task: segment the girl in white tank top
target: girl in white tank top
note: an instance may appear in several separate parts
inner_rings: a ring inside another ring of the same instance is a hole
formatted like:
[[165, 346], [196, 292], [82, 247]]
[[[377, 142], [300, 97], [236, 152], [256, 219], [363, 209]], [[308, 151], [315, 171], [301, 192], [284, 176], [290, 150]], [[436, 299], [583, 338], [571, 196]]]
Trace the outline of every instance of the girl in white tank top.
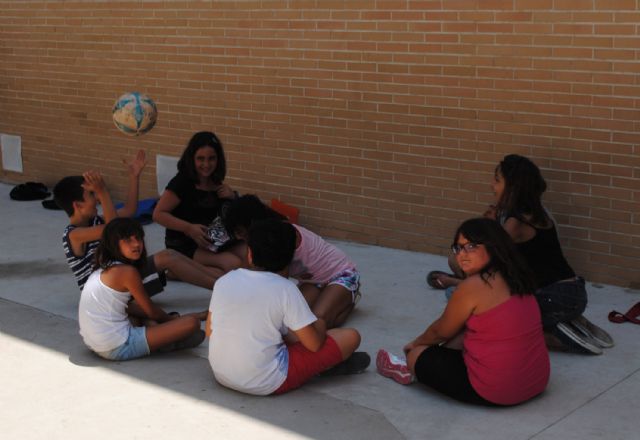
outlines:
[[[204, 338], [204, 333], [200, 328], [200, 322], [206, 318], [207, 312], [193, 313], [182, 316], [170, 315], [153, 303], [144, 289], [139, 270], [146, 258], [143, 229], [137, 221], [129, 218], [116, 218], [105, 227], [96, 254], [96, 269], [89, 278], [82, 292], [79, 307], [79, 317], [80, 333], [86, 345], [93, 351], [105, 358], [112, 360], [125, 360], [143, 356], [158, 350], [166, 351], [199, 345]], [[134, 327], [130, 321], [130, 317], [142, 318], [146, 323], [155, 325], [146, 327]]]

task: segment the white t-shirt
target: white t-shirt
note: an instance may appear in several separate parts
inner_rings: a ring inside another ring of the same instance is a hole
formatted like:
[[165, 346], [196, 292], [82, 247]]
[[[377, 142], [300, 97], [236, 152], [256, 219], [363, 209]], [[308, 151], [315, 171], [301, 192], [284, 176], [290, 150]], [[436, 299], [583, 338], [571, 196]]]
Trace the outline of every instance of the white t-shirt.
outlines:
[[103, 352], [112, 350], [124, 344], [128, 338], [130, 324], [126, 310], [131, 294], [127, 292], [119, 292], [105, 285], [99, 277], [104, 270], [100, 269], [93, 272], [87, 280], [82, 290], [79, 305], [79, 321], [80, 333], [86, 345], [95, 352]]
[[287, 333], [287, 328], [297, 331], [317, 320], [295, 284], [287, 279], [271, 272], [237, 269], [223, 276], [215, 283], [209, 310], [211, 314], [211, 339], [209, 345], [209, 361], [216, 379], [222, 385], [246, 393], [258, 395], [268, 395], [277, 390], [287, 377], [288, 367], [288, 352], [283, 341], [283, 335]]

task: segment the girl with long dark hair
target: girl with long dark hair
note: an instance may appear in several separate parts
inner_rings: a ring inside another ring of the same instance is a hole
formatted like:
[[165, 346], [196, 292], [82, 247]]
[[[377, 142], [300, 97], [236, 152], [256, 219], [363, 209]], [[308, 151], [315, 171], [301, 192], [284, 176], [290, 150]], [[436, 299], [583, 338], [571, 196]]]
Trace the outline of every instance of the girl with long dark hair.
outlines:
[[402, 384], [408, 384], [416, 380], [429, 386], [446, 395], [465, 402], [486, 405], [512, 405], [521, 403], [541, 393], [547, 385], [550, 370], [548, 354], [543, 335], [539, 308], [533, 294], [535, 286], [531, 273], [506, 232], [496, 221], [484, 217], [465, 221], [455, 232], [452, 249], [459, 266], [466, 276], [452, 295], [442, 315], [421, 334], [404, 346], [406, 361], [383, 350], [378, 351], [377, 366], [379, 373]]
[[[136, 220], [128, 218], [115, 218], [105, 226], [100, 243], [96, 251], [96, 269], [89, 277], [83, 288], [79, 305], [79, 321], [80, 333], [86, 345], [104, 359], [120, 361], [142, 357], [159, 350], [165, 351], [196, 346], [204, 340], [204, 333], [200, 328], [200, 321], [206, 319], [206, 312], [184, 315], [168, 314], [150, 299], [143, 286], [139, 270], [140, 265], [146, 260], [143, 229]], [[150, 326], [133, 326], [129, 317], [140, 318]]]

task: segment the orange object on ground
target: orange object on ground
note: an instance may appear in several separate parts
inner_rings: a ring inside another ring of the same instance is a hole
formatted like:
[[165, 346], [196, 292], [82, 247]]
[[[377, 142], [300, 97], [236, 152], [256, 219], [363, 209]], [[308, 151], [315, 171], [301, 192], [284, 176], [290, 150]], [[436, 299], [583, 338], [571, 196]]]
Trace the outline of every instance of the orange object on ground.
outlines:
[[294, 224], [298, 224], [299, 214], [299, 209], [283, 202], [277, 199], [271, 199], [271, 208], [277, 212], [285, 216], [290, 222]]

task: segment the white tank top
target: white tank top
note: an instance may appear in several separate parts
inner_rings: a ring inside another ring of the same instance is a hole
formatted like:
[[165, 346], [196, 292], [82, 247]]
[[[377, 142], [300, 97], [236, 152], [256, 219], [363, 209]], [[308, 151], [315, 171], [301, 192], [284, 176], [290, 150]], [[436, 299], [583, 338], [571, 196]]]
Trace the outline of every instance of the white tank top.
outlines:
[[88, 347], [98, 353], [112, 350], [124, 344], [128, 338], [130, 324], [126, 310], [131, 294], [127, 292], [119, 292], [107, 286], [101, 281], [100, 276], [103, 270], [99, 269], [92, 273], [86, 282], [82, 291], [79, 304], [79, 320], [80, 334]]

